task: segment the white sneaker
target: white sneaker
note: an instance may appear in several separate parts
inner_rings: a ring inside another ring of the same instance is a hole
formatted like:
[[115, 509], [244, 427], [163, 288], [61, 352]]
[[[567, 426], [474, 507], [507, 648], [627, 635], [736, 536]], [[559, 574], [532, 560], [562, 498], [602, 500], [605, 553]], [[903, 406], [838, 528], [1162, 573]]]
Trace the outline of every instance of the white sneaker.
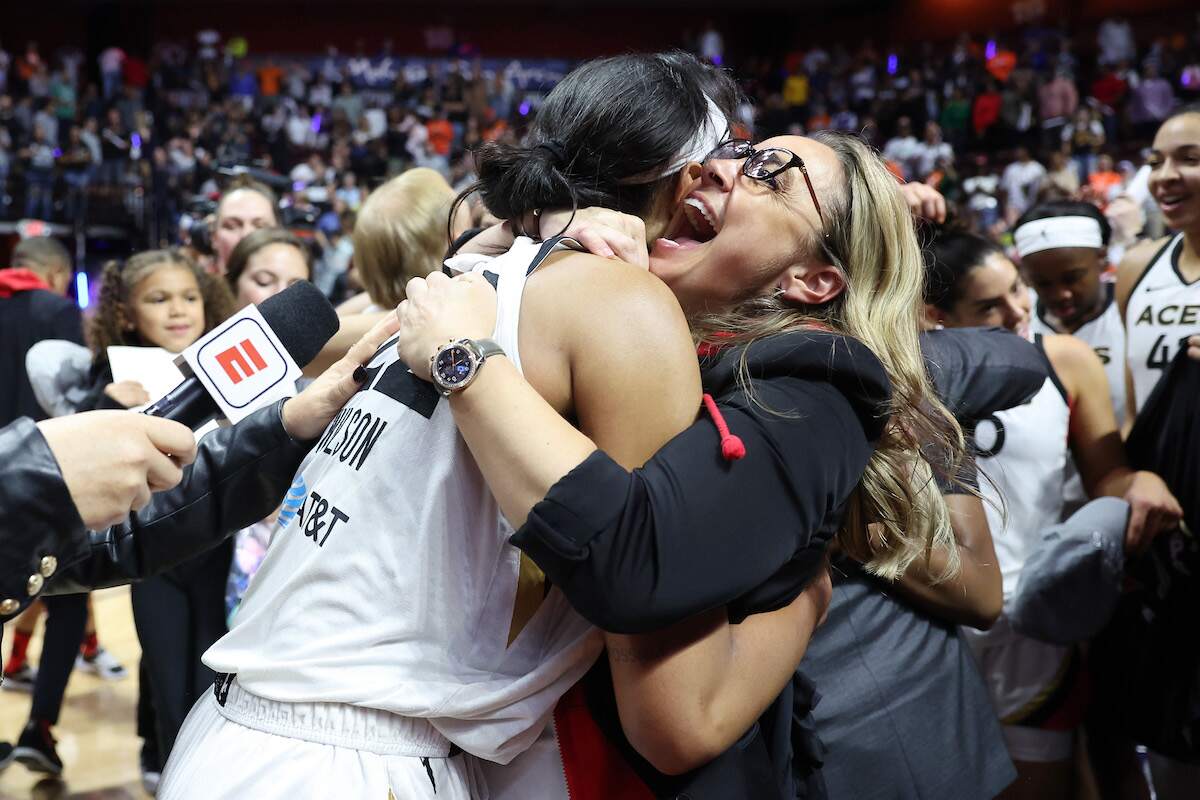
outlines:
[[104, 680], [115, 681], [121, 680], [127, 677], [128, 673], [125, 667], [118, 662], [114, 657], [101, 647], [92, 658], [88, 658], [81, 654], [76, 658], [75, 669], [97, 675]]
[[31, 693], [36, 682], [37, 670], [26, 663], [19, 669], [10, 673], [4, 673], [1, 687], [5, 690]]
[[141, 771], [141, 781], [143, 789], [146, 793], [152, 797], [156, 796], [161, 779], [161, 773], [152, 771]]

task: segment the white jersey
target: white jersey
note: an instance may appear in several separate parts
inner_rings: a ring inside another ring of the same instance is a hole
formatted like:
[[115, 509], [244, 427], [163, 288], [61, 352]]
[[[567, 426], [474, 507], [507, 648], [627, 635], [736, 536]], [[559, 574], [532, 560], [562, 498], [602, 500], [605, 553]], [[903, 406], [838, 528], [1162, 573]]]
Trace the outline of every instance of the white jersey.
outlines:
[[1125, 316], [1127, 343], [1126, 357], [1133, 380], [1136, 408], [1140, 411], [1166, 368], [1171, 363], [1187, 336], [1200, 333], [1200, 284], [1185, 282], [1177, 268], [1183, 246], [1183, 236], [1179, 233], [1157, 252], [1130, 293]]
[[[981, 492], [1002, 576], [1004, 597], [1007, 601], [1015, 589], [1024, 563], [1040, 541], [1042, 531], [1060, 520], [1063, 501], [1064, 475], [1068, 452], [1069, 409], [1065, 391], [1051, 367], [1049, 376], [1038, 393], [1024, 405], [998, 412], [979, 421], [974, 434]], [[1045, 354], [1040, 335], [1035, 342]]]
[[[238, 685], [254, 695], [276, 701], [342, 703], [426, 719], [452, 743], [481, 758], [506, 763], [536, 740], [558, 700], [589, 668], [601, 650], [600, 634], [572, 610], [560, 590], [546, 592], [539, 572], [508, 541], [512, 532], [454, 424], [450, 409], [434, 386], [412, 375], [390, 341], [369, 361], [367, 381], [328, 428], [302, 464], [265, 560], [250, 586], [231, 631], [207, 651], [203, 661], [217, 672], [236, 673]], [[498, 316], [494, 338], [519, 368], [518, 323], [526, 275], [556, 246], [520, 238], [505, 255], [487, 261], [483, 272], [498, 288]]]
[[[1125, 411], [1125, 376], [1124, 371], [1125, 331], [1120, 318], [1119, 308], [1115, 301], [1114, 285], [1110, 283], [1102, 287], [1105, 294], [1104, 307], [1100, 315], [1081, 326], [1072, 334], [1090, 346], [1102, 362], [1118, 427], [1123, 423]], [[1063, 518], [1069, 517], [1089, 500], [1072, 457], [1068, 456], [1065, 480]], [[1057, 328], [1054, 321], [1039, 301], [1035, 300], [1035, 312], [1031, 324], [1031, 331], [1036, 334], [1050, 335], [1068, 332]]]

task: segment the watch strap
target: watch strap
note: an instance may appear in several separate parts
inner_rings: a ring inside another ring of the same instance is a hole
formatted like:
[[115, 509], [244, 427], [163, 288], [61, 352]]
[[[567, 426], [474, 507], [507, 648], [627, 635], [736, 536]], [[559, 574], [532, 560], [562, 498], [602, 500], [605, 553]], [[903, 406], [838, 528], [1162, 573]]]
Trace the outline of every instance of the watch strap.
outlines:
[[478, 349], [481, 360], [484, 360], [489, 357], [495, 355], [503, 355], [506, 353], [501, 346], [491, 338], [484, 338], [472, 340]]

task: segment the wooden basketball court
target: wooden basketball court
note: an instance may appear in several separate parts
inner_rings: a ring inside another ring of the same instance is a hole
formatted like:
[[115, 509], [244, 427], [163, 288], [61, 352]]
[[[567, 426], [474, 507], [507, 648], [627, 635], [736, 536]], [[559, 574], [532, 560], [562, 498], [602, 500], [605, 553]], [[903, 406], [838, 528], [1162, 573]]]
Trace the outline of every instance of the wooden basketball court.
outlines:
[[[111, 682], [77, 671], [71, 675], [58, 726], [54, 729], [58, 752], [64, 763], [62, 780], [48, 779], [14, 762], [0, 774], [0, 800], [42, 800], [74, 798], [93, 800], [141, 800], [148, 797], [141, 789], [139, 762], [141, 740], [135, 735], [135, 714], [137, 695], [137, 671], [140, 649], [134, 627], [127, 586], [93, 593], [100, 643], [125, 666], [129, 674], [123, 681]], [[0, 741], [14, 742], [27, 720], [31, 698], [23, 692], [0, 691]], [[41, 621], [29, 649], [32, 662], [36, 664], [40, 655], [41, 630], [45, 621]], [[10, 622], [5, 631], [5, 656], [12, 639]]]

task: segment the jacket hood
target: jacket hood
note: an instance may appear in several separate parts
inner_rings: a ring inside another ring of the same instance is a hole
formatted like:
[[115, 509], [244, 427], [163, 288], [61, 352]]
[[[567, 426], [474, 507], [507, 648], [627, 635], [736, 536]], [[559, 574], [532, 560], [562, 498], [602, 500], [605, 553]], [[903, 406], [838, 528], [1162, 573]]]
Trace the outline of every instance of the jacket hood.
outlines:
[[[726, 347], [701, 359], [703, 390], [720, 400], [740, 390], [738, 383], [739, 365], [744, 353], [750, 378], [756, 382], [786, 377], [829, 383], [844, 396], [856, 413], [868, 440], [874, 442], [880, 437], [888, 420], [891, 395], [890, 381], [882, 364], [869, 348], [854, 338], [839, 333], [804, 329], [762, 338], [747, 344]], [[786, 407], [775, 409], [786, 413]]]
[[18, 292], [34, 290], [50, 290], [51, 288], [38, 274], [30, 270], [22, 268], [0, 269], [0, 298], [8, 298]]

